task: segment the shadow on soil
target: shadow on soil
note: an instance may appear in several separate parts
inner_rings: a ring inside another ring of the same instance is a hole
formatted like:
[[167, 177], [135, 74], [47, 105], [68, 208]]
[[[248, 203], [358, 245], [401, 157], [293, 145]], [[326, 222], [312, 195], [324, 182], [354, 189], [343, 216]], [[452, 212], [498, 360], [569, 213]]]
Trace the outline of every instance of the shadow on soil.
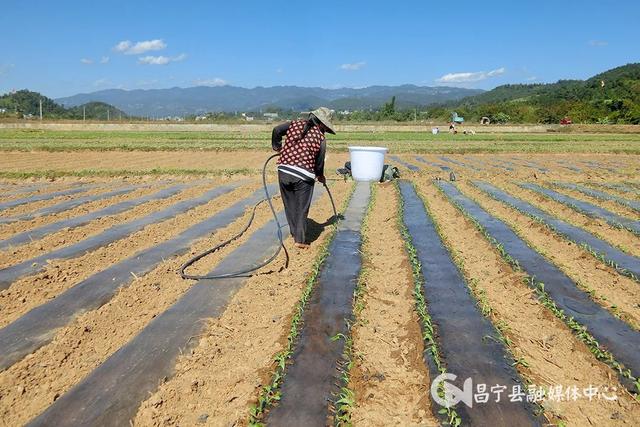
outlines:
[[343, 214], [338, 214], [337, 218], [333, 215], [323, 223], [319, 223], [311, 219], [307, 219], [307, 231], [306, 235], [307, 239], [307, 243], [311, 244], [317, 240], [327, 226], [330, 226], [336, 224], [338, 220], [344, 219]]

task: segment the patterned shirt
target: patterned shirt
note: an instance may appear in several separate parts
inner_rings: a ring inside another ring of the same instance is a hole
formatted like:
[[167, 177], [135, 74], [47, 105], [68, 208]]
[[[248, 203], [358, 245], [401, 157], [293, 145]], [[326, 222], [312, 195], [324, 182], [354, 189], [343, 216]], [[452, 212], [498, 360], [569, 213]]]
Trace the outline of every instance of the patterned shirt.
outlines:
[[[304, 180], [313, 181], [315, 177], [324, 175], [324, 160], [326, 148], [326, 144], [324, 135], [317, 126], [312, 126], [304, 133], [305, 127], [309, 121], [303, 120], [297, 120], [274, 127], [272, 135], [272, 146], [275, 151], [279, 151], [281, 154], [278, 160], [278, 170]], [[284, 144], [282, 144], [282, 136], [287, 135]]]

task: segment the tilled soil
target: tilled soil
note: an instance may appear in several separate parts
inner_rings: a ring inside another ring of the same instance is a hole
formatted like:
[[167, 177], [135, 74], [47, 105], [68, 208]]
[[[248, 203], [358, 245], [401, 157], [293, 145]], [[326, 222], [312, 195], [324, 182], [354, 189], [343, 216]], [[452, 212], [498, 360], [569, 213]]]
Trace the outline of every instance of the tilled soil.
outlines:
[[579, 191], [563, 188], [551, 187], [556, 191], [567, 195], [573, 198], [599, 206], [616, 214], [625, 217], [636, 220], [640, 219], [640, 214], [632, 209], [610, 200], [603, 200], [585, 194]]
[[61, 191], [71, 190], [85, 186], [90, 187], [85, 191], [67, 195], [60, 195], [44, 200], [39, 200], [30, 202], [5, 209], [1, 211], [3, 217], [12, 217], [30, 213], [40, 209], [73, 199], [74, 198], [86, 195], [98, 194], [108, 189], [90, 182], [83, 185], [71, 184], [59, 186], [54, 189], [41, 190], [36, 193], [31, 193], [16, 195], [2, 201], [14, 201], [20, 199], [27, 199], [37, 196], [55, 193]]
[[[7, 420], [6, 426], [23, 423], [40, 413], [55, 399], [79, 381], [120, 347], [125, 344], [156, 316], [164, 311], [184, 293], [193, 282], [182, 280], [176, 273], [178, 267], [193, 255], [229, 238], [242, 229], [248, 218], [247, 214], [242, 218], [192, 247], [191, 253], [164, 262], [150, 273], [133, 281], [131, 285], [122, 289], [110, 302], [98, 309], [79, 316], [72, 324], [59, 330], [53, 341], [0, 374], [0, 419]], [[231, 251], [246, 240], [247, 235], [207, 259], [208, 265], [213, 266]], [[259, 227], [271, 218], [271, 213], [266, 206], [262, 206], [257, 213], [253, 227]], [[220, 210], [244, 194], [229, 195], [227, 203], [221, 204]], [[272, 287], [263, 289], [267, 295], [269, 290], [283, 287], [274, 276], [275, 281]], [[304, 276], [307, 265], [300, 260], [299, 274]], [[336, 190], [336, 199], [344, 198], [345, 191]], [[326, 212], [312, 218], [323, 218], [331, 210], [324, 205]], [[265, 323], [272, 330], [279, 331], [274, 324]], [[258, 289], [263, 276], [256, 276]], [[184, 227], [176, 225], [174, 234]], [[280, 267], [272, 264], [267, 270]], [[214, 213], [210, 208], [206, 216]], [[234, 361], [238, 360], [235, 352]], [[325, 200], [319, 203], [326, 205]]]
[[637, 329], [640, 324], [640, 296], [638, 290], [639, 284], [630, 278], [621, 275], [611, 267], [594, 257], [583, 249], [568, 240], [558, 236], [543, 225], [493, 199], [469, 184], [460, 183], [460, 187], [466, 195], [474, 199], [492, 215], [504, 221], [513, 228], [537, 251], [544, 255], [564, 272], [583, 289], [592, 293], [592, 298], [606, 309], [619, 316]]
[[[255, 184], [242, 186], [237, 190], [219, 197], [208, 203], [195, 208], [166, 221], [148, 225], [143, 229], [113, 243], [81, 256], [68, 259], [52, 260], [42, 272], [17, 280], [7, 289], [0, 291], [0, 303], [3, 311], [0, 326], [4, 326], [29, 310], [49, 300], [80, 281], [110, 265], [126, 258], [144, 249], [155, 245], [174, 236], [183, 230], [232, 204], [239, 198], [245, 197], [252, 193], [259, 185]], [[182, 200], [197, 196], [203, 192], [212, 188], [219, 183], [208, 182], [208, 184], [195, 187], [162, 202], [142, 205], [124, 214], [102, 219], [114, 225], [127, 219], [135, 218], [163, 208]], [[22, 258], [12, 258], [7, 263], [12, 264], [47, 251], [47, 247], [39, 243], [26, 246], [37, 246], [34, 252], [21, 253]], [[80, 240], [93, 235], [92, 226], [88, 225], [72, 235]], [[75, 243], [67, 240], [66, 234], [55, 233], [68, 244]], [[99, 226], [99, 229], [109, 228]]]
[[[243, 425], [261, 387], [271, 379], [274, 356], [285, 346], [293, 312], [319, 250], [330, 230], [319, 225], [332, 215], [328, 199], [324, 194], [309, 214], [316, 239], [308, 251], [297, 250], [286, 240], [293, 257], [288, 269], [281, 272], [282, 258], [245, 282], [219, 319], [209, 320], [192, 351], [180, 357], [174, 372], [141, 406], [133, 422], [137, 425]], [[429, 180], [434, 177], [449, 179], [449, 173], [416, 161], [413, 155], [401, 154], [402, 159], [423, 169], [415, 174], [401, 167], [404, 176], [415, 180], [476, 298], [507, 339], [521, 376], [538, 386], [608, 387], [618, 398], [611, 402], [601, 398], [544, 402], [545, 417], [571, 425], [634, 425], [640, 417], [640, 404], [621, 386], [614, 371], [597, 360], [568, 327], [535, 299], [533, 292], [459, 211], [446, 200]], [[437, 425], [430, 406], [429, 376], [422, 359], [423, 343], [413, 301], [411, 270], [397, 226], [397, 194], [392, 186], [379, 185], [368, 223], [364, 253], [366, 271], [362, 309], [353, 328], [354, 364], [349, 385], [357, 396], [352, 416], [355, 425]], [[488, 166], [482, 172], [449, 164], [435, 155], [419, 155], [452, 168], [462, 191], [475, 199], [492, 214], [515, 227], [522, 236], [587, 291], [594, 300], [636, 328], [640, 323], [637, 283], [625, 277], [537, 223], [485, 195], [467, 182], [472, 179], [483, 179], [639, 257], [640, 241], [631, 233], [590, 218], [514, 184], [521, 181], [626, 182], [636, 173], [637, 155], [444, 155], [450, 158], [479, 167], [504, 160], [521, 165], [528, 159], [550, 170], [547, 174], [525, 167], [512, 172]], [[0, 374], [0, 426], [24, 425], [130, 340], [194, 284], [179, 278], [175, 271], [188, 258], [238, 233], [249, 216], [247, 212], [241, 219], [195, 244], [189, 254], [165, 261], [147, 275], [137, 278], [99, 309], [87, 312], [56, 332], [52, 341]], [[0, 294], [0, 328], [99, 270], [169, 238], [248, 195], [261, 184], [254, 174], [249, 184], [171, 220], [152, 225], [115, 243], [73, 259], [52, 262], [44, 272], [18, 281]], [[239, 168], [259, 169], [269, 151], [260, 152], [175, 152], [39, 153], [4, 153], [0, 165], [5, 170], [44, 169], [110, 169], [195, 168], [208, 169]], [[219, 177], [165, 200], [150, 202], [126, 212], [47, 236], [43, 240], [0, 252], [0, 266], [7, 266], [96, 234], [112, 226], [196, 196], [216, 185], [239, 179]], [[169, 186], [156, 176], [121, 180], [64, 178], [28, 195], [68, 188], [76, 182], [106, 184], [156, 183], [154, 187], [86, 205], [63, 213], [0, 227], [0, 238], [44, 224], [77, 215]], [[257, 213], [254, 225], [245, 236], [200, 262], [192, 272], [207, 272], [272, 217], [264, 204]], [[332, 189], [337, 204], [342, 206], [351, 185], [336, 181]], [[628, 216], [628, 211], [570, 191], [562, 191]], [[345, 152], [328, 158], [328, 176], [349, 157]], [[618, 169], [619, 173], [589, 168], [578, 160], [593, 160]], [[568, 170], [556, 162], [558, 158], [577, 165], [583, 173]], [[38, 202], [46, 207], [58, 201]], [[168, 177], [180, 182], [188, 177]]]
[[[170, 151], [137, 152], [121, 151], [95, 152], [88, 151], [76, 152], [39, 152], [35, 157], [32, 153], [18, 152], [3, 152], [0, 162], [0, 169], [7, 171], [31, 171], [46, 170], [63, 171], [88, 169], [95, 170], [149, 170], [154, 168], [219, 170], [226, 169], [261, 169], [263, 163], [269, 155], [274, 154], [268, 142], [265, 146], [263, 151], [249, 150], [227, 152], [223, 151], [182, 151], [178, 152]], [[332, 172], [338, 167], [342, 167], [348, 159], [348, 153], [337, 153], [331, 152], [330, 141], [325, 162], [326, 166]]]
[[0, 191], [0, 201], [2, 203], [28, 197], [68, 189], [77, 184], [76, 180], [55, 180], [51, 179], [47, 180], [33, 179], [17, 179], [15, 180], [0, 180], [0, 184], [4, 187]]
[[[612, 194], [612, 195], [633, 200], [640, 200], [640, 195], [637, 191], [640, 191], [637, 187], [635, 193], [631, 192], [626, 192], [619, 188], [612, 187], [608, 186], [602, 186], [602, 184], [608, 184], [606, 183], [585, 183], [586, 187], [596, 190], [601, 191]], [[633, 188], [633, 186], [630, 187]]]
[[413, 295], [413, 281], [411, 268], [397, 224], [398, 195], [393, 185], [379, 185], [376, 189], [375, 202], [367, 219], [367, 229], [365, 233], [364, 258], [365, 274], [361, 284], [364, 290], [362, 310], [357, 315], [352, 331], [355, 364], [351, 372], [350, 386], [355, 393], [356, 403], [352, 416], [353, 425], [371, 426], [394, 425], [440, 425], [431, 412], [429, 396], [429, 376], [423, 357], [424, 347]]
[[573, 225], [584, 229], [595, 235], [602, 240], [606, 241], [611, 244], [636, 257], [640, 257], [640, 239], [629, 231], [611, 226], [603, 220], [592, 218], [582, 214], [560, 203], [551, 200], [544, 196], [529, 190], [516, 186], [511, 182], [500, 180], [495, 180], [494, 183], [501, 188], [511, 194], [534, 205], [560, 219]]
[[[402, 153], [397, 156], [403, 160], [420, 168], [427, 176], [449, 179], [449, 171], [443, 171], [437, 167], [417, 160], [416, 155], [428, 161], [449, 167], [458, 178], [477, 179], [484, 179], [498, 177], [516, 181], [525, 181], [541, 183], [545, 181], [594, 182], [618, 182], [638, 175], [638, 156], [600, 154], [596, 155], [578, 154], [565, 155], [557, 154], [523, 154], [519, 153], [509, 154], [444, 154], [440, 155], [432, 154], [412, 154]], [[580, 163], [576, 159], [597, 161], [609, 167], [616, 169], [615, 172], [596, 168]], [[563, 160], [569, 163], [574, 163], [582, 170], [579, 172], [569, 170], [556, 161]], [[526, 161], [531, 161], [539, 167], [548, 169], [545, 173], [527, 165]], [[463, 166], [443, 160], [441, 156], [468, 165]], [[615, 166], [612, 162], [621, 162], [624, 166]], [[403, 165], [399, 168], [406, 173], [409, 172]], [[520, 160], [513, 160], [515, 156]], [[509, 162], [513, 164], [506, 164], [502, 162]], [[507, 166], [513, 170], [506, 170]]]
[[[134, 425], [193, 425], [199, 422], [212, 425], [232, 425], [244, 423], [247, 419], [250, 405], [255, 401], [260, 387], [270, 381], [274, 357], [285, 345], [294, 308], [299, 299], [312, 265], [323, 242], [331, 229], [327, 225], [316, 239], [309, 250], [299, 250], [291, 247], [291, 238], [287, 242], [292, 257], [289, 266], [283, 273], [252, 276], [232, 299], [224, 313], [218, 318], [211, 321], [198, 339], [199, 343], [190, 353], [178, 359], [175, 375], [143, 403], [135, 419]], [[311, 209], [309, 218], [320, 225], [333, 215], [328, 198], [324, 195]], [[351, 184], [338, 183], [331, 188], [338, 208], [342, 205], [348, 193]], [[266, 268], [267, 271], [276, 271], [284, 265], [280, 257], [277, 262]]]
[[569, 425], [634, 425], [640, 415], [640, 404], [628, 394], [618, 380], [614, 371], [596, 359], [585, 345], [574, 336], [567, 326], [535, 299], [533, 290], [523, 283], [523, 275], [513, 270], [475, 228], [427, 180], [421, 180], [419, 190], [429, 201], [431, 210], [445, 237], [447, 244], [458, 259], [458, 263], [469, 282], [474, 284], [474, 295], [491, 310], [491, 319], [511, 341], [509, 348], [516, 360], [522, 359], [528, 366], [518, 363], [516, 367], [524, 377], [530, 379], [536, 386], [578, 386], [581, 390], [591, 385], [616, 391], [617, 401], [583, 398], [558, 402], [547, 401], [544, 405], [546, 416], [551, 419], [561, 419]]
[[[202, 181], [194, 187], [187, 188], [168, 198], [152, 200], [148, 202], [134, 207], [116, 215], [101, 217], [82, 226], [71, 229], [62, 230], [27, 244], [0, 251], [0, 267], [5, 267], [74, 243], [83, 239], [102, 232], [114, 226], [168, 207], [180, 201], [195, 197], [216, 185], [216, 181], [212, 180], [206, 182]], [[17, 233], [30, 230], [29, 224], [14, 224], [13, 228]], [[55, 222], [54, 218], [44, 217], [41, 221], [41, 225]], [[99, 209], [111, 205], [107, 200], [99, 204]], [[136, 196], [129, 196], [125, 200], [134, 198]], [[159, 191], [161, 187], [151, 193]]]
[[[0, 225], [0, 239], [5, 239], [20, 232], [32, 230], [41, 226], [76, 217], [124, 201], [144, 196], [156, 192], [171, 184], [159, 182], [161, 183], [148, 183], [142, 188], [137, 189], [125, 194], [104, 199], [85, 203], [77, 207], [48, 215], [38, 217], [28, 220], [21, 220], [16, 222]], [[108, 189], [102, 189], [101, 191], [89, 192], [71, 196], [71, 198], [75, 198], [90, 194], [97, 194], [107, 192], [130, 185], [136, 185], [136, 182], [116, 182]], [[35, 211], [29, 204], [29, 208], [24, 213], [29, 213]], [[3, 213], [1, 217], [10, 217], [11, 215]], [[146, 184], [142, 182], [139, 184]]]

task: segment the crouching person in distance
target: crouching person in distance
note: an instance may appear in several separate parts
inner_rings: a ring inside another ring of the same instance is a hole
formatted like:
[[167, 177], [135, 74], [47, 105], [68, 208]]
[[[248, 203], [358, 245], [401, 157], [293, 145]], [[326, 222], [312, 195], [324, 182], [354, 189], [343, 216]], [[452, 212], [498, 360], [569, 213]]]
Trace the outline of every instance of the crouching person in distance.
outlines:
[[[331, 121], [332, 110], [325, 107], [320, 107], [310, 113], [307, 120], [296, 120], [279, 125], [274, 128], [272, 134], [272, 148], [280, 153], [278, 161], [278, 175], [280, 190], [290, 231], [298, 248], [309, 248], [306, 238], [307, 219], [312, 197], [315, 180], [325, 185], [324, 162], [326, 147], [325, 132], [335, 134], [334, 127]], [[285, 137], [284, 145], [281, 141]]]

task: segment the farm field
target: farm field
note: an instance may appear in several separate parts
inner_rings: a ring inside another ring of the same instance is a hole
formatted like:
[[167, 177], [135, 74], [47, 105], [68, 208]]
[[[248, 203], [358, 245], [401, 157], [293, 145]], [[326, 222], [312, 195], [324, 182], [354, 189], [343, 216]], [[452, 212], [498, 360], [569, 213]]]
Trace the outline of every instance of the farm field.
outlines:
[[[433, 135], [420, 132], [351, 132], [329, 137], [326, 166], [329, 188], [342, 219], [336, 223], [326, 190], [317, 184], [310, 214], [311, 249], [299, 250], [288, 237], [289, 265], [282, 255], [249, 277], [183, 280], [177, 271], [189, 258], [242, 232], [262, 194], [261, 165], [271, 152], [269, 133], [24, 131], [0, 129], [0, 425], [331, 425], [637, 425], [640, 415], [640, 139], [637, 134], [545, 134]], [[259, 263], [279, 248], [271, 210], [262, 202], [247, 233], [195, 264], [190, 274], [224, 273]], [[391, 148], [386, 162], [398, 166], [403, 179], [390, 183], [357, 183], [334, 174], [349, 158], [348, 145], [383, 145]], [[430, 392], [444, 371], [459, 376], [449, 382], [462, 389], [465, 378], [472, 378], [475, 403], [443, 407]], [[273, 202], [285, 224], [278, 197]], [[266, 181], [277, 181], [272, 166]]]

